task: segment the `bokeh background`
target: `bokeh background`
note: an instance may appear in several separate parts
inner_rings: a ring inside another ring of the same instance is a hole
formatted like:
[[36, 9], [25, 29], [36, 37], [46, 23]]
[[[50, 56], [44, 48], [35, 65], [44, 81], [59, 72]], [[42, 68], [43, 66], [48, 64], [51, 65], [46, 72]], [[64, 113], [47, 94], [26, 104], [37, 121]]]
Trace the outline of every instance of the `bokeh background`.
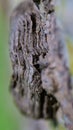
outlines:
[[[12, 100], [12, 98], [9, 91], [9, 85], [11, 74], [12, 73], [10, 60], [9, 55], [9, 17], [13, 8], [22, 0], [0, 0], [0, 130], [27, 130], [28, 128], [28, 119], [24, 118], [19, 112], [15, 106]], [[71, 75], [73, 75], [73, 0], [56, 0], [56, 8], [57, 16], [59, 20], [60, 25], [61, 24], [64, 31], [66, 43], [67, 44], [69, 56], [70, 68]], [[58, 129], [57, 127], [57, 130], [64, 130], [66, 129], [62, 126], [64, 125], [60, 125]]]

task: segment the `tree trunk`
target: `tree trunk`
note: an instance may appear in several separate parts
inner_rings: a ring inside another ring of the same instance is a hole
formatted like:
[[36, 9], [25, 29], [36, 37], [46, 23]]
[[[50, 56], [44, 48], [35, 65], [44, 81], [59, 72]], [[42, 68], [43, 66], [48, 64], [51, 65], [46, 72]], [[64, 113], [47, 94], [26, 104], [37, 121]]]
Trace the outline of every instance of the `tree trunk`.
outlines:
[[[63, 40], [62, 33], [63, 33], [58, 26], [55, 13], [55, 5], [54, 0], [47, 0], [39, 2], [38, 0], [27, 0], [27, 1], [20, 3], [14, 11], [11, 17], [11, 23], [10, 44], [10, 56], [12, 64], [13, 72], [10, 89], [16, 104], [19, 109], [23, 114], [33, 118], [34, 119], [50, 119], [54, 122], [57, 123], [57, 113], [60, 107], [62, 109], [63, 117], [65, 121], [65, 125], [68, 130], [73, 130], [73, 106], [72, 102], [73, 100], [71, 92], [72, 91], [71, 82], [71, 77], [69, 72], [69, 68], [67, 56], [67, 51], [65, 45], [65, 41]], [[32, 130], [35, 126], [35, 130], [40, 129], [42, 129], [42, 127], [43, 121], [33, 121], [33, 125]], [[44, 124], [43, 129], [46, 127]]]

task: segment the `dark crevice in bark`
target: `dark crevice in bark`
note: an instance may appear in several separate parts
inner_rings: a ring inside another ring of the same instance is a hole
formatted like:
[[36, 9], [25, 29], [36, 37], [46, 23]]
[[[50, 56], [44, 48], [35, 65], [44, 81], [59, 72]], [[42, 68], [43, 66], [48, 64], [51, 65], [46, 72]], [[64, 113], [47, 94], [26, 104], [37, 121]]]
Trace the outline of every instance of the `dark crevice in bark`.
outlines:
[[33, 33], [36, 32], [36, 18], [35, 14], [32, 13], [31, 17], [32, 23], [32, 31]]
[[38, 69], [39, 74], [41, 72], [40, 65], [39, 64], [35, 64], [34, 66], [36, 69], [37, 71]]
[[43, 115], [43, 110], [45, 99], [46, 91], [44, 89], [41, 94], [40, 101], [40, 116], [42, 119]]
[[10, 90], [15, 89], [17, 85], [18, 77], [18, 75], [14, 75], [13, 73], [11, 80], [11, 84], [12, 83], [10, 86]]

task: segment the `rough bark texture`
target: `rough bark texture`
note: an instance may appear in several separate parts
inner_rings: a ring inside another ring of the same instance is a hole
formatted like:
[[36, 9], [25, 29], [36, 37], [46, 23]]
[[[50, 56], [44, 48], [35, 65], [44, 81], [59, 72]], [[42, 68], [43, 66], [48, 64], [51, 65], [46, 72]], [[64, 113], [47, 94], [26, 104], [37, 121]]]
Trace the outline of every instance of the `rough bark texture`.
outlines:
[[36, 119], [40, 119], [40, 118], [56, 120], [56, 116], [57, 112], [59, 109], [59, 107], [61, 107], [65, 121], [65, 124], [68, 129], [69, 130], [73, 130], [73, 105], [72, 107], [71, 82], [70, 77], [69, 68], [66, 50], [65, 44], [62, 39], [62, 33], [57, 24], [55, 12], [54, 8], [54, 4], [53, 0], [32, 0], [27, 0], [27, 1], [20, 3], [15, 9], [11, 17], [11, 23], [10, 44], [10, 57], [12, 62], [13, 74], [12, 76], [10, 88], [16, 104], [22, 113]]

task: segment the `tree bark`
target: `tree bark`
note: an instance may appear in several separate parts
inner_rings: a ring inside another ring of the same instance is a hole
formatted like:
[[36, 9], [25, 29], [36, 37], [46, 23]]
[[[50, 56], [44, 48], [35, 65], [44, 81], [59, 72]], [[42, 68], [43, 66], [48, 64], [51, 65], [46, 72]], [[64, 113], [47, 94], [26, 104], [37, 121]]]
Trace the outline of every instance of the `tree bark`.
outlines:
[[[13, 72], [10, 89], [13, 96], [16, 104], [19, 109], [23, 114], [38, 120], [41, 119], [53, 119], [51, 120], [57, 122], [57, 113], [60, 107], [62, 109], [63, 117], [65, 121], [65, 125], [68, 130], [73, 130], [73, 106], [72, 102], [73, 100], [71, 92], [72, 91], [71, 82], [71, 77], [69, 72], [69, 68], [67, 56], [67, 52], [64, 40], [63, 41], [62, 33], [59, 27], [58, 26], [55, 13], [55, 4], [53, 0], [47, 0], [39, 2], [39, 4], [34, 0], [27, 0], [27, 1], [20, 3], [15, 9], [11, 17], [11, 23], [10, 44], [10, 56], [12, 64]], [[41, 129], [42, 125], [41, 126], [42, 122], [38, 123], [34, 121], [34, 124], [33, 129], [35, 125], [37, 129]]]
[[29, 126], [28, 130], [51, 130], [50, 126], [49, 125], [48, 121], [42, 120], [29, 120]]

